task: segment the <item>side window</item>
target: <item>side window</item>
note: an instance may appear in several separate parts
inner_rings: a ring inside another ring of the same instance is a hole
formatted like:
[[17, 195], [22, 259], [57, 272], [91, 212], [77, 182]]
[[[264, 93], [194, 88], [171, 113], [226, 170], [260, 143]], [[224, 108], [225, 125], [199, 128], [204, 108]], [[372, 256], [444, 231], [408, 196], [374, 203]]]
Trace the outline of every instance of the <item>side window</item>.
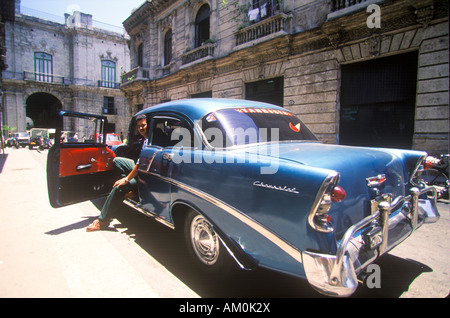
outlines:
[[162, 147], [180, 146], [187, 147], [192, 147], [193, 143], [192, 142], [193, 139], [192, 132], [186, 124], [184, 124], [182, 120], [176, 118], [170, 117], [156, 116], [152, 119], [151, 130], [151, 145], [154, 145]]
[[[137, 125], [134, 116], [130, 124], [129, 131], [127, 139], [127, 146], [121, 149], [119, 147], [117, 155], [122, 157], [126, 157], [137, 161], [140, 155], [145, 139], [138, 131]], [[150, 126], [151, 118], [147, 117], [147, 123], [150, 134], [150, 130], [151, 132]]]
[[31, 129], [31, 137], [41, 136], [45, 138], [48, 138], [54, 142], [55, 138], [59, 138], [60, 144], [88, 143], [101, 144], [106, 143], [103, 139], [103, 134], [105, 126], [105, 117], [101, 116], [84, 114], [86, 115], [77, 115], [69, 113], [66, 113], [62, 115], [62, 124], [60, 135], [56, 136], [54, 131], [50, 129]]

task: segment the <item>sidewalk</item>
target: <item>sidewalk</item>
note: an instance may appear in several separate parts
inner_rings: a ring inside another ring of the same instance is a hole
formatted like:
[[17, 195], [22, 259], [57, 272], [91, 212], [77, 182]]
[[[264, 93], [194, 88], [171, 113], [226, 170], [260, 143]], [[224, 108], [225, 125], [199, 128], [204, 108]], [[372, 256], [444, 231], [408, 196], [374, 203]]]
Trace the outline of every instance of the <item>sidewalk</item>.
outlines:
[[91, 202], [87, 202], [53, 210], [48, 201], [46, 178], [46, 161], [47, 151], [39, 152], [35, 150], [6, 148], [5, 157], [0, 152], [0, 234], [0, 297], [158, 297], [189, 298], [198, 296], [141, 248], [119, 232], [113, 231], [86, 233], [85, 227], [99, 214], [99, 210]]

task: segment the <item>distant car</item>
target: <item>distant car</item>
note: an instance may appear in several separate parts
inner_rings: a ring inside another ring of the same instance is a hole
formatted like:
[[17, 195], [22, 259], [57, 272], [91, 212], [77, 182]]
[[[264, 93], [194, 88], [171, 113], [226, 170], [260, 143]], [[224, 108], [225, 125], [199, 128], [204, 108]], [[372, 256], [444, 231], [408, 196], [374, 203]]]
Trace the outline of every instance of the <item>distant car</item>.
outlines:
[[6, 147], [11, 147], [16, 146], [14, 147], [19, 148], [19, 145], [17, 139], [14, 135], [13, 133], [10, 137], [5, 140]]
[[[146, 115], [149, 128], [148, 145], [140, 151], [143, 141], [136, 132], [135, 118], [131, 121], [128, 143], [116, 148], [115, 153], [104, 144], [66, 145], [55, 144], [48, 156], [48, 187], [50, 203], [55, 208], [108, 194], [116, 177], [112, 162], [115, 156], [127, 156], [138, 160], [138, 199], [125, 199], [127, 205], [173, 229], [182, 231], [189, 253], [196, 264], [206, 271], [222, 276], [233, 259], [241, 268], [252, 269], [262, 267], [304, 278], [319, 292], [334, 296], [349, 296], [357, 289], [359, 276], [364, 277], [366, 267], [400, 243], [423, 224], [437, 221], [440, 217], [436, 207], [436, 191], [420, 182], [420, 175], [424, 168], [425, 152], [408, 150], [367, 148], [322, 144], [296, 116], [284, 108], [252, 101], [217, 99], [192, 99], [171, 102], [145, 109], [134, 115]], [[107, 118], [96, 115], [62, 112], [59, 116], [78, 117], [103, 121]]]
[[26, 132], [19, 132], [17, 133], [13, 133], [10, 138], [9, 137], [6, 141], [6, 146], [9, 147], [15, 146], [18, 147], [24, 147], [28, 145], [29, 143], [30, 138], [30, 134]]
[[23, 147], [27, 146], [29, 143], [30, 138], [30, 134], [26, 132], [19, 132], [14, 134], [20, 146]]
[[39, 147], [39, 149], [46, 149], [50, 148], [53, 143], [55, 135], [55, 129], [51, 128], [32, 128], [30, 131], [30, 136], [29, 149], [32, 150], [35, 146]]
[[30, 139], [29, 148], [30, 150], [34, 148], [32, 147], [39, 146], [41, 142], [41, 138], [46, 138], [48, 134], [47, 129], [34, 128], [30, 130]]

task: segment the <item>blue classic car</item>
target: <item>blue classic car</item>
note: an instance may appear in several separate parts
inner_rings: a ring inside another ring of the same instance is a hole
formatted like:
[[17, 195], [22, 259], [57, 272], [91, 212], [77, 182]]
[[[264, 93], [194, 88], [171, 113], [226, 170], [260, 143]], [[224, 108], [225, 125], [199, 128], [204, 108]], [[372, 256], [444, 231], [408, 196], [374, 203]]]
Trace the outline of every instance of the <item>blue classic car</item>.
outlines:
[[[93, 140], [75, 143], [63, 143], [58, 140], [48, 154], [48, 187], [50, 202], [54, 208], [108, 194], [116, 177], [112, 162], [116, 155], [139, 159], [138, 196], [124, 201], [127, 205], [173, 229], [182, 230], [193, 261], [209, 272], [223, 273], [234, 260], [241, 268], [252, 269], [259, 266], [304, 278], [317, 290], [325, 295], [350, 296], [355, 290], [368, 265], [400, 243], [422, 224], [438, 221], [439, 217], [435, 202], [435, 189], [425, 187], [419, 179], [427, 153], [417, 151], [353, 147], [322, 144], [298, 118], [284, 108], [253, 101], [218, 99], [190, 99], [171, 102], [142, 110], [137, 115], [146, 114], [149, 127], [148, 145], [144, 149], [132, 119], [127, 144], [112, 149]], [[104, 126], [105, 117], [61, 111], [59, 131], [76, 120], [85, 120], [87, 136]]]

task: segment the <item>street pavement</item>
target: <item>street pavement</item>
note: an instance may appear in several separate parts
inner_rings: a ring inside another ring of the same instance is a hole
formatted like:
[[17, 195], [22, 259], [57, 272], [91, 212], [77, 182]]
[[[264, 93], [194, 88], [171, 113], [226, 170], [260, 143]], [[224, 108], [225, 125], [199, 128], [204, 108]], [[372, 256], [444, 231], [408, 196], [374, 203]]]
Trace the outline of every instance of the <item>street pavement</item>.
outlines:
[[91, 201], [54, 210], [50, 205], [47, 194], [46, 173], [45, 166], [47, 151], [7, 148], [0, 156], [0, 297], [25, 298], [31, 297], [35, 298], [60, 297], [66, 298], [117, 297], [149, 298], [158, 297], [183, 298], [195, 298], [199, 296], [173, 275], [150, 255], [144, 251], [127, 236], [119, 231], [106, 231], [87, 233], [85, 229], [99, 214], [99, 210]]
[[[198, 272], [189, 265], [183, 252], [183, 244], [175, 239], [172, 231], [159, 223], [125, 207], [123, 213], [116, 218], [109, 231], [87, 233], [85, 229], [98, 215], [102, 202], [85, 202], [54, 210], [48, 202], [45, 166], [48, 151], [6, 148], [6, 159], [0, 152], [0, 298], [11, 297], [62, 297], [66, 298], [129, 297], [144, 298], [251, 297], [276, 298], [321, 297], [304, 280], [263, 269], [251, 271], [236, 271], [231, 279], [224, 280]], [[442, 201], [437, 204], [442, 218], [437, 223], [424, 225], [403, 243], [377, 261], [381, 270], [381, 288], [359, 287], [353, 297], [360, 298], [384, 297], [389, 298], [443, 298], [450, 294], [450, 217], [448, 201]]]

